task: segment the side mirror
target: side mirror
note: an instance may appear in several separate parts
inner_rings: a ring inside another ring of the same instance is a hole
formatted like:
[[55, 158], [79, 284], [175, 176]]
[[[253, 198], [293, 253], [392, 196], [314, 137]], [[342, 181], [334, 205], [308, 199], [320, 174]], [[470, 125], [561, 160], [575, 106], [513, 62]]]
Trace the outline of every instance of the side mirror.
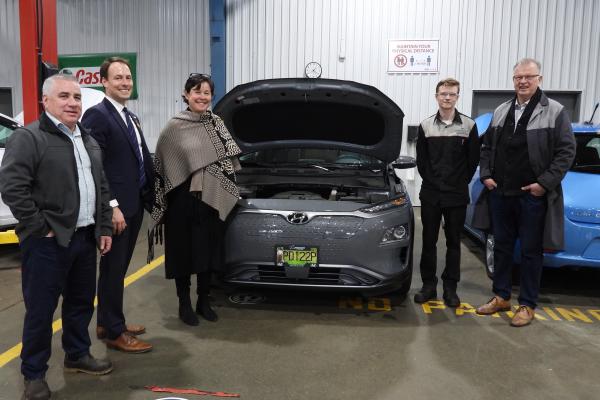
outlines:
[[416, 167], [416, 162], [415, 158], [408, 156], [400, 156], [392, 163], [392, 167], [396, 169], [407, 169]]

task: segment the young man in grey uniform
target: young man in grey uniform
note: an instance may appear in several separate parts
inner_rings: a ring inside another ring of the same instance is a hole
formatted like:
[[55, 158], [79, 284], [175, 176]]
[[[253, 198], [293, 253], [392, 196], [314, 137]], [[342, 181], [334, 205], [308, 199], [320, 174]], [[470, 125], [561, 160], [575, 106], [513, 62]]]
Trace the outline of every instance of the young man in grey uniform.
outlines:
[[414, 302], [423, 303], [437, 297], [437, 249], [436, 245], [441, 221], [443, 216], [446, 241], [446, 265], [441, 277], [443, 281], [443, 300], [448, 307], [457, 307], [461, 304], [457, 292], [457, 284], [460, 279], [460, 237], [466, 214], [466, 207], [469, 202], [468, 185], [477, 167], [479, 160], [479, 139], [476, 125], [473, 120], [456, 110], [456, 104], [459, 97], [460, 84], [456, 79], [448, 78], [437, 83], [435, 96], [439, 106], [438, 112], [422, 122], [419, 127], [417, 146], [417, 168], [423, 180], [420, 193], [421, 207], [421, 217], [423, 228], [423, 243], [420, 268], [423, 287], [414, 297]]

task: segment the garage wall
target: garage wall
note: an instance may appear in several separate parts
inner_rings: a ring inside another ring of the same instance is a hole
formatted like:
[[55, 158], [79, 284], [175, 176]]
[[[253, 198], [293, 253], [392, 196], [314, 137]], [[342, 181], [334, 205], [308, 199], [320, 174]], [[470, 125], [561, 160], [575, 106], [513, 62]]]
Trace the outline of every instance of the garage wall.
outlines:
[[[518, 59], [527, 56], [539, 59], [543, 63], [544, 88], [582, 90], [581, 115], [588, 118], [596, 101], [600, 100], [600, 80], [598, 76], [600, 59], [600, 1], [594, 0], [372, 0], [227, 0], [227, 88], [256, 79], [303, 76], [304, 66], [311, 61], [318, 61], [323, 67], [323, 77], [353, 80], [376, 86], [394, 100], [406, 113], [405, 124], [416, 124], [436, 111], [435, 85], [440, 79], [450, 76], [456, 77], [462, 84], [458, 109], [468, 114], [471, 109], [471, 91], [475, 89], [512, 89], [512, 67]], [[440, 74], [387, 74], [387, 39], [414, 39], [440, 38]], [[415, 170], [402, 172], [417, 204], [420, 178]], [[405, 142], [401, 153], [415, 155], [414, 145]]]
[[20, 51], [20, 40], [19, 9], [17, 0], [0, 0], [0, 88], [12, 88], [12, 104], [13, 116], [22, 111], [22, 97]]
[[137, 52], [138, 100], [130, 101], [129, 107], [140, 116], [148, 145], [153, 152], [160, 131], [171, 116], [185, 108], [181, 95], [185, 81], [191, 72], [210, 72], [209, 20], [208, 0], [57, 0], [58, 34], [58, 54], [126, 52]]

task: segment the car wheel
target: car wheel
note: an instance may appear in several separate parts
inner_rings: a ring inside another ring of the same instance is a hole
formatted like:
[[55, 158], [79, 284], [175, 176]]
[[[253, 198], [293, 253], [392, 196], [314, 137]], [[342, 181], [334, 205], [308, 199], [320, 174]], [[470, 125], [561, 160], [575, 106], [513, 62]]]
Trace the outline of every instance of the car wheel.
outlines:
[[485, 248], [485, 268], [487, 276], [491, 279], [493, 279], [494, 269], [494, 236], [491, 234], [486, 235]]

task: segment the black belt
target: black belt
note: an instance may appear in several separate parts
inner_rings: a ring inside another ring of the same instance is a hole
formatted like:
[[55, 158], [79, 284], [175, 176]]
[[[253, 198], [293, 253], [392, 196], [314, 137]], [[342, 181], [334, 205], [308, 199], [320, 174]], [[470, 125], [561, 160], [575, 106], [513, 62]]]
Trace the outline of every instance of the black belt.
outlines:
[[81, 227], [77, 227], [75, 230], [75, 232], [81, 232], [89, 230], [94, 229], [95, 225], [94, 224], [90, 224], [92, 225], [89, 225]]

